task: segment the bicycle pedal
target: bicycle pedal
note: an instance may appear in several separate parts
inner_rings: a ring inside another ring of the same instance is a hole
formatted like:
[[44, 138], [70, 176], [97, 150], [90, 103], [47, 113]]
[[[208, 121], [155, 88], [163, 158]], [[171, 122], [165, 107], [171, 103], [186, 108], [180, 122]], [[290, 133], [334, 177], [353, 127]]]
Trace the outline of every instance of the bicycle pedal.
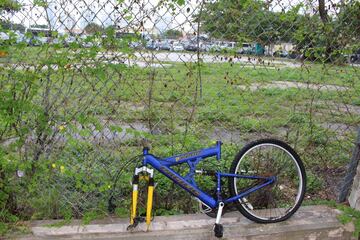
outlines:
[[215, 237], [220, 238], [224, 237], [223, 236], [223, 232], [224, 230], [222, 225], [220, 224], [215, 224], [214, 227], [214, 231]]
[[134, 223], [134, 224], [129, 225], [126, 230], [128, 231], [132, 231], [136, 228], [137, 224]]
[[131, 231], [135, 229], [138, 225], [140, 223], [141, 223], [145, 222], [145, 218], [143, 217], [138, 217], [134, 218], [134, 223], [130, 225], [127, 227], [127, 231]]

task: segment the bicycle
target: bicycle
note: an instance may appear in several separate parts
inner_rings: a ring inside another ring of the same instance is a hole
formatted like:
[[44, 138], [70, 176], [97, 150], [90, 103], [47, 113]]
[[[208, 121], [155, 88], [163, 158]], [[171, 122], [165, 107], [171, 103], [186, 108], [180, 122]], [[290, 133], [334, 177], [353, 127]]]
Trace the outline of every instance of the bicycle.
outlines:
[[[151, 221], [151, 216], [154, 186], [154, 170], [147, 166], [150, 165], [193, 196], [202, 204], [204, 213], [216, 213], [214, 228], [215, 236], [221, 238], [223, 234], [223, 227], [220, 223], [223, 212], [224, 206], [234, 202], [239, 211], [247, 218], [258, 223], [273, 223], [283, 221], [291, 217], [298, 209], [303, 201], [306, 185], [306, 176], [303, 164], [297, 153], [287, 144], [281, 141], [273, 139], [262, 139], [248, 144], [236, 155], [231, 165], [229, 173], [200, 169], [195, 169], [199, 162], [209, 157], [215, 156], [218, 161], [221, 157], [221, 142], [217, 141], [215, 146], [166, 158], [159, 158], [151, 154], [148, 148], [143, 148], [142, 165], [136, 168], [132, 182], [132, 201], [129, 230], [135, 228], [141, 219], [136, 216], [138, 196], [138, 186], [140, 177], [145, 177], [148, 181], [147, 207], [145, 220], [148, 227]], [[195, 174], [209, 175], [216, 177], [215, 195], [209, 194], [198, 187], [194, 179]], [[182, 176], [170, 167], [187, 163], [189, 168], [188, 174]], [[230, 192], [230, 196], [224, 198], [222, 192], [222, 178], [229, 178], [228, 185]]]

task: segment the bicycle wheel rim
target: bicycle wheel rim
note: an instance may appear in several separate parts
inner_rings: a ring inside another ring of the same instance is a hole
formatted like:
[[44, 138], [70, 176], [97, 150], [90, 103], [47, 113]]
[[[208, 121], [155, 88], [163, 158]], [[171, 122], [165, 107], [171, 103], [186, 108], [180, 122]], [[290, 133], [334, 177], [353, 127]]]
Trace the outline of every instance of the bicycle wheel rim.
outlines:
[[[240, 157], [235, 168], [235, 173], [239, 173], [239, 168], [243, 161], [249, 154], [258, 148], [265, 147], [274, 147], [284, 153], [291, 159], [292, 165], [296, 170], [297, 175], [299, 180], [298, 183], [296, 197], [291, 205], [292, 206], [282, 210], [279, 208], [275, 208], [274, 210], [282, 214], [275, 216], [271, 216], [271, 211], [268, 217], [262, 216], [258, 214], [270, 209], [265, 208], [261, 209], [250, 209], [249, 204], [253, 207], [255, 207], [251, 205], [251, 198], [250, 201], [246, 198], [250, 198], [256, 194], [259, 194], [260, 190], [251, 194], [246, 197], [239, 199], [239, 204], [241, 204], [243, 210], [248, 214], [258, 219], [265, 221], [270, 221], [268, 220], [274, 221], [284, 219], [293, 212], [297, 208], [300, 203], [302, 199], [304, 184], [304, 176], [301, 170], [299, 163], [296, 158], [289, 150], [278, 144], [270, 143], [260, 143], [255, 145], [250, 148], [242, 155]], [[238, 179], [234, 178], [234, 190], [236, 195], [239, 195], [238, 191], [237, 180]]]

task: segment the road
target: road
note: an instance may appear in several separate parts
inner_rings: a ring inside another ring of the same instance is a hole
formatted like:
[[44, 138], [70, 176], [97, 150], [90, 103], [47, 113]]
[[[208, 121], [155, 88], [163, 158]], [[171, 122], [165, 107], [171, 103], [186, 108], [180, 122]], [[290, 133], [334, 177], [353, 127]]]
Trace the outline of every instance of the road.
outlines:
[[[200, 61], [206, 63], [232, 63], [241, 65], [243, 67], [276, 69], [283, 68], [298, 68], [302, 66], [301, 62], [296, 60], [265, 57], [251, 56], [239, 55], [233, 56], [221, 54], [200, 53], [198, 58], [197, 52], [185, 52], [145, 51], [143, 52], [139, 51], [134, 53], [133, 57], [129, 58], [129, 55], [125, 53], [112, 51], [98, 53], [95, 61], [90, 61], [86, 63], [78, 63], [70, 65], [70, 67], [94, 66], [100, 62], [116, 64], [125, 64], [130, 66], [149, 67], [155, 68], [171, 66], [172, 63], [183, 63], [196, 62]], [[7, 68], [14, 68], [23, 70], [26, 69], [34, 70], [37, 65], [25, 63], [10, 63], [2, 62], [0, 65]], [[360, 67], [360, 64], [351, 64], [352, 67]], [[55, 65], [51, 65], [52, 70], [59, 68]], [[47, 70], [47, 66], [43, 66], [43, 70]]]

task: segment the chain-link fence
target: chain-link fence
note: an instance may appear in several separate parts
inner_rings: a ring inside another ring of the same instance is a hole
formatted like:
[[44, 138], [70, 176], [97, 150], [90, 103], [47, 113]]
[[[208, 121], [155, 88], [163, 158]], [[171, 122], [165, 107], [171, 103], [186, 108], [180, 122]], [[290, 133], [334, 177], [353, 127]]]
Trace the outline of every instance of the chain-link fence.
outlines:
[[[264, 137], [278, 138], [290, 143], [305, 162], [308, 179], [306, 199], [310, 201], [334, 199], [350, 158], [360, 117], [360, 3], [355, 0], [342, 1], [334, 0], [303, 1], [289, 0], [227, 0], [205, 1], [163, 0], [22, 0], [5, 0], [0, 2], [0, 163], [0, 219], [6, 223], [20, 219], [71, 218], [82, 218], [87, 221], [108, 214], [127, 216], [130, 200], [130, 182], [134, 166], [141, 163], [137, 157], [141, 152], [142, 146], [150, 146], [153, 154], [165, 157], [211, 145], [216, 140], [223, 140], [223, 158], [219, 163], [211, 160], [205, 162], [203, 168], [228, 169], [234, 156], [246, 142]], [[156, 176], [155, 214], [187, 213], [197, 211], [195, 201], [164, 178]], [[210, 179], [197, 179], [208, 187], [212, 183]]]

